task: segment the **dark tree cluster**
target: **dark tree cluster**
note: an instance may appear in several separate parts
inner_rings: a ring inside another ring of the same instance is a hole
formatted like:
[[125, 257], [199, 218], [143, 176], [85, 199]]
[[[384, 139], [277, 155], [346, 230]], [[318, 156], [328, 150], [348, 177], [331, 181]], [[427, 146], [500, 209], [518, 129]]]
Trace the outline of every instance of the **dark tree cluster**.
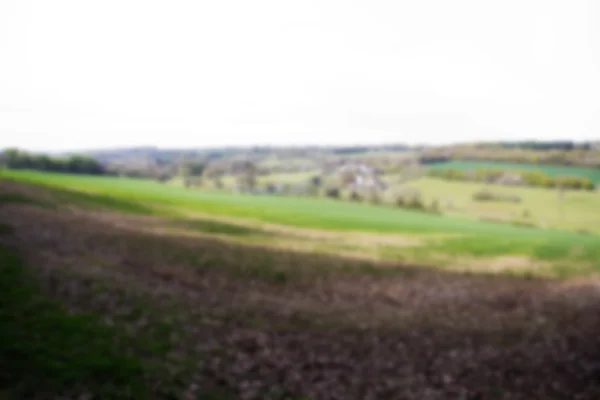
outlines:
[[42, 154], [34, 154], [17, 149], [5, 149], [0, 156], [0, 162], [3, 166], [13, 169], [28, 169], [57, 172], [61, 172], [81, 174], [104, 174], [105, 171], [102, 165], [97, 162], [94, 158], [82, 155], [73, 155], [66, 157], [54, 157]]
[[591, 147], [590, 143], [586, 142], [579, 144], [572, 141], [567, 141], [563, 140], [561, 141], [526, 141], [504, 142], [501, 143], [501, 146], [505, 148], [516, 148], [520, 149], [541, 150], [572, 150], [578, 148], [582, 149], [589, 150]]

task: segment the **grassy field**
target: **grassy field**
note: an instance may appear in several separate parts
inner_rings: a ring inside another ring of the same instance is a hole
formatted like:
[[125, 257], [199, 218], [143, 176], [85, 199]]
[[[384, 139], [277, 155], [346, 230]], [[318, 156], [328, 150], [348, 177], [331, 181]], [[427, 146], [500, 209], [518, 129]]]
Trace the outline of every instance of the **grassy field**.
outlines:
[[[200, 190], [189, 190], [148, 181], [117, 178], [67, 175], [22, 171], [3, 171], [1, 177], [67, 190], [63, 195], [67, 197], [87, 193], [88, 198], [80, 201], [92, 201], [113, 209], [144, 214], [182, 216], [199, 213], [213, 217], [218, 216], [306, 229], [393, 235], [383, 245], [379, 240], [372, 250], [377, 257], [413, 262], [455, 265], [463, 263], [479, 263], [483, 265], [496, 259], [511, 256], [529, 257], [533, 266], [539, 261], [550, 265], [536, 272], [566, 275], [595, 272], [600, 268], [600, 236], [556, 230], [527, 228], [491, 222], [484, 222], [461, 216], [441, 216], [380, 206], [357, 204], [329, 199], [242, 195]], [[329, 249], [335, 251], [355, 248], [360, 254], [365, 238], [360, 241], [347, 243]], [[404, 246], [405, 241], [416, 237], [420, 240], [416, 246]], [[531, 270], [525, 264], [515, 269]], [[255, 241], [272, 241], [258, 236]], [[531, 202], [538, 201], [533, 190]], [[572, 205], [582, 200], [574, 197]], [[534, 215], [540, 211], [534, 208]], [[430, 180], [429, 186], [435, 186]]]
[[[545, 231], [319, 199], [255, 197], [186, 189], [147, 181], [24, 172], [3, 172], [0, 189], [0, 399], [129, 398], [288, 400], [407, 399], [522, 399], [526, 398], [595, 400], [600, 397], [598, 286], [598, 236]], [[446, 271], [444, 261], [467, 268]], [[435, 268], [413, 263], [419, 260], [435, 261]]]
[[[562, 203], [559, 203], [558, 194], [556, 190], [541, 188], [513, 187], [488, 185], [481, 183], [448, 181], [434, 178], [422, 178], [408, 184], [419, 189], [427, 202], [435, 198], [451, 200], [456, 208], [460, 210], [460, 214], [467, 215], [477, 218], [484, 218], [510, 221], [514, 219], [528, 220], [537, 226], [576, 231], [586, 231], [600, 234], [600, 194], [596, 192], [574, 191], [565, 192]], [[514, 195], [518, 196], [522, 201], [516, 204], [504, 202], [477, 202], [472, 200], [472, 195], [485, 188], [498, 193]]]
[[596, 184], [600, 184], [600, 169], [592, 168], [569, 166], [543, 165], [525, 164], [502, 162], [470, 161], [457, 161], [432, 164], [428, 166], [431, 168], [443, 169], [450, 168], [461, 170], [470, 170], [480, 168], [493, 168], [509, 170], [541, 171], [550, 176], [569, 175], [586, 177]]

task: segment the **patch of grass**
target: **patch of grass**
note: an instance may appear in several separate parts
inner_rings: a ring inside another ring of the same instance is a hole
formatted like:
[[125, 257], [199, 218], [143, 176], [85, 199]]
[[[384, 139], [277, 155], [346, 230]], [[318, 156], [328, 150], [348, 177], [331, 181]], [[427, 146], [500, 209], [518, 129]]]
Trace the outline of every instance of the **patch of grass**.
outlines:
[[101, 209], [105, 209], [133, 214], [150, 215], [155, 214], [155, 210], [139, 202], [128, 200], [124, 198], [108, 195], [103, 195], [95, 193], [87, 193], [73, 190], [52, 188], [53, 195], [59, 203], [69, 203], [86, 208]]
[[42, 201], [37, 199], [33, 199], [27, 196], [17, 193], [0, 193], [0, 205], [5, 204], [25, 204], [43, 206], [48, 206], [48, 204]]
[[0, 235], [3, 235], [12, 234], [14, 230], [11, 226], [3, 224], [0, 224]]
[[[0, 398], [9, 400], [26, 399], [76, 398], [121, 399], [175, 399], [180, 397], [190, 370], [198, 364], [197, 356], [192, 355], [176, 360], [171, 359], [173, 347], [172, 341], [179, 337], [173, 320], [154, 309], [152, 305], [131, 298], [135, 305], [128, 313], [122, 313], [114, 317], [112, 326], [104, 324], [102, 315], [90, 313], [71, 313], [54, 301], [47, 298], [41, 294], [31, 271], [25, 267], [15, 253], [5, 246], [0, 246]], [[212, 390], [199, 393], [197, 399], [229, 400], [235, 398], [225, 392]], [[141, 319], [148, 322], [143, 332], [131, 333], [123, 324], [134, 323]], [[100, 293], [104, 291], [104, 284], [98, 282], [89, 287]], [[112, 295], [125, 295], [114, 291]], [[61, 275], [61, 279], [70, 277]]]
[[236, 236], [244, 236], [263, 233], [261, 230], [252, 228], [246, 226], [225, 222], [206, 219], [189, 219], [185, 220], [174, 220], [174, 224], [175, 226], [206, 233], [222, 234]]
[[[450, 213], [460, 209], [461, 214], [476, 218], [503, 219], [508, 221], [518, 216], [522, 216], [539, 226], [573, 231], [586, 230], [593, 234], [600, 234], [600, 196], [599, 192], [575, 191], [566, 192], [561, 203], [555, 189], [504, 186], [500, 187], [476, 182], [469, 182], [447, 181], [440, 179], [426, 177], [413, 182], [414, 186], [418, 188], [426, 199], [442, 198], [442, 204], [449, 199], [453, 204], [453, 209], [447, 208], [443, 211]], [[504, 195], [517, 197], [521, 199], [521, 203], [497, 202], [481, 202], [473, 201], [472, 196], [474, 192], [478, 192], [492, 187], [501, 190]]]
[[118, 333], [100, 323], [97, 318], [89, 315], [70, 315], [58, 305], [41, 297], [18, 258], [6, 248], [0, 247], [0, 372], [0, 387], [13, 398], [29, 398], [42, 393], [50, 394], [83, 393], [89, 391], [113, 398], [125, 397], [146, 398], [149, 394], [143, 380], [144, 368], [140, 361], [127, 355]]

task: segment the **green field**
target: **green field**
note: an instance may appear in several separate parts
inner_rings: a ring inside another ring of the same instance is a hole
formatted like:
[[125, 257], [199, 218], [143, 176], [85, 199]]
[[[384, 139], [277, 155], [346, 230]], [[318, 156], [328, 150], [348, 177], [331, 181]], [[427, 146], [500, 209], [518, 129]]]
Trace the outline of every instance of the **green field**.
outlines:
[[[460, 214], [467, 215], [477, 218], [485, 218], [509, 221], [516, 219], [528, 220], [537, 226], [576, 231], [586, 231], [600, 233], [600, 194], [596, 192], [578, 191], [569, 191], [564, 194], [563, 200], [560, 204], [557, 190], [542, 188], [515, 187], [488, 185], [482, 183], [450, 181], [433, 178], [422, 178], [408, 184], [419, 189], [427, 202], [433, 199], [451, 199]], [[477, 202], [472, 200], [472, 194], [485, 188], [501, 194], [517, 195], [522, 201], [516, 204], [501, 202]], [[522, 217], [527, 214], [527, 218]]]
[[491, 222], [484, 222], [461, 216], [441, 216], [380, 206], [374, 206], [320, 198], [302, 198], [271, 196], [236, 195], [220, 192], [179, 188], [150, 181], [108, 177], [96, 177], [24, 171], [3, 171], [0, 177], [62, 189], [68, 189], [76, 192], [62, 192], [73, 200], [76, 193], [87, 192], [82, 201], [134, 213], [180, 216], [195, 212], [216, 216], [236, 217], [294, 227], [341, 231], [398, 234], [400, 242], [402, 236], [417, 236], [426, 241], [426, 245], [410, 248], [380, 247], [380, 253], [407, 261], [455, 260], [464, 257], [498, 257], [510, 255], [521, 255], [552, 262], [556, 272], [564, 273], [586, 271], [591, 272], [600, 267], [600, 237], [595, 235], [584, 235], [566, 231], [535, 229]]
[[[529, 222], [538, 227], [576, 231], [584, 231], [600, 234], [600, 196], [598, 192], [580, 191], [567, 191], [560, 207], [557, 190], [542, 188], [500, 186], [492, 186], [475, 182], [449, 181], [437, 178], [425, 177], [400, 184], [396, 182], [400, 175], [389, 175], [384, 177], [390, 186], [390, 190], [383, 195], [383, 201], [393, 205], [396, 193], [407, 187], [419, 189], [425, 204], [431, 204], [435, 199], [442, 200], [442, 212], [447, 215], [463, 216], [478, 219], [485, 219], [508, 222], [517, 221]], [[516, 204], [497, 202], [473, 202], [472, 197], [474, 193], [485, 188], [499, 193], [516, 195], [523, 199], [521, 203]], [[275, 174], [261, 177], [261, 183], [267, 182], [294, 183], [309, 181], [311, 173], [290, 173], [288, 174]], [[451, 200], [457, 210], [446, 209], [444, 200]], [[228, 177], [231, 185], [233, 181], [233, 177]]]
[[600, 184], [600, 169], [570, 166], [542, 165], [501, 162], [475, 161], [461, 161], [457, 160], [455, 161], [446, 162], [427, 165], [431, 168], [440, 169], [445, 169], [450, 168], [460, 170], [471, 170], [479, 168], [514, 170], [535, 171], [540, 171], [549, 176], [555, 176], [566, 175], [586, 177], [596, 184]]

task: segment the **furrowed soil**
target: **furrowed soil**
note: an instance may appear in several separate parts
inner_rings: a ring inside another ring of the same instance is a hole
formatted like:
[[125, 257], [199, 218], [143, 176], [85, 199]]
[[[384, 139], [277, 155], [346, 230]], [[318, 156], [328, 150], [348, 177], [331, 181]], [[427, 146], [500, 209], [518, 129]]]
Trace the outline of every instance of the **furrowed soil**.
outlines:
[[[157, 326], [169, 327], [162, 339], [170, 351], [155, 361], [164, 367], [164, 375], [178, 378], [169, 380], [169, 398], [198, 399], [600, 399], [600, 285], [595, 277], [564, 280], [456, 273], [431, 268], [289, 251], [263, 246], [242, 244], [174, 228], [166, 218], [84, 210], [64, 206], [46, 207], [23, 199], [34, 198], [51, 203], [52, 195], [34, 187], [0, 181], [0, 192], [5, 200], [0, 206], [0, 222], [7, 227], [0, 237], [0, 244], [14, 248], [34, 275], [42, 293], [74, 312], [93, 312], [103, 316], [104, 324], [122, 326], [134, 336]], [[159, 380], [152, 385], [153, 398], [168, 398]], [[146, 353], [149, 360], [160, 356]]]

